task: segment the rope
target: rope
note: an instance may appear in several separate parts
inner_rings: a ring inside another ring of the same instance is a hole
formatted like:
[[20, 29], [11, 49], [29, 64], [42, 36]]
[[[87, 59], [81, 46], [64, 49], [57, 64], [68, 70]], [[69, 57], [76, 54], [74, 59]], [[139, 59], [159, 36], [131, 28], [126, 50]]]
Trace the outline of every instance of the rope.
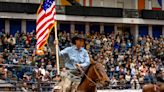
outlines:
[[87, 79], [95, 85], [97, 86], [97, 83], [95, 82], [89, 77], [88, 76], [82, 69], [83, 68], [79, 67], [77, 68], [85, 75]]

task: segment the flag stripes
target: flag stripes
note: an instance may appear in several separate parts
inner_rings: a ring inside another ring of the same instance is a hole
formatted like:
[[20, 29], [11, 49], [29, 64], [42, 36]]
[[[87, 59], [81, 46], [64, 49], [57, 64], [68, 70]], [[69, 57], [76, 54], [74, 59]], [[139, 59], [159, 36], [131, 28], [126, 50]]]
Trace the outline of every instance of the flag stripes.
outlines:
[[36, 46], [37, 50], [42, 50], [42, 49], [47, 42], [48, 36], [49, 38], [49, 34], [51, 30], [51, 29], [54, 25], [56, 17], [56, 9], [55, 0], [44, 0], [43, 3], [44, 4], [41, 4], [38, 10], [37, 14], [36, 29], [36, 37], [37, 41]]

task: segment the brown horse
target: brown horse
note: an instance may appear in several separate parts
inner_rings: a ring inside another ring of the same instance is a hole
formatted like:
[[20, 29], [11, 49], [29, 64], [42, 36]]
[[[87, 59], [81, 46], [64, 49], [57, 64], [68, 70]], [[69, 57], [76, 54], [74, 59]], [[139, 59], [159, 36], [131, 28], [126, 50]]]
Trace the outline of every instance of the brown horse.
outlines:
[[143, 91], [141, 92], [164, 92], [164, 84], [156, 84], [158, 85], [152, 84], [148, 84], [143, 86]]
[[109, 78], [106, 73], [105, 70], [105, 69], [101, 63], [92, 63], [86, 71], [83, 78], [82, 78], [81, 82], [78, 87], [77, 90], [77, 92], [96, 92], [97, 90], [97, 86], [107, 86], [109, 82]]

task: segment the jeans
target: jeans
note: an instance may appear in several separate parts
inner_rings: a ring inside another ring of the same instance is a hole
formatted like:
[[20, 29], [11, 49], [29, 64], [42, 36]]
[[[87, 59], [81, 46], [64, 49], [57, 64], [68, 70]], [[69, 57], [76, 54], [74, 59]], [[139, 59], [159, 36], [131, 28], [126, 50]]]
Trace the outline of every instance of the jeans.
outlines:
[[114, 73], [115, 72], [109, 72], [108, 75], [110, 78], [111, 79], [113, 77]]
[[[77, 88], [80, 83], [81, 79], [80, 80], [80, 76], [74, 76], [70, 73], [75, 71], [69, 70], [68, 71], [68, 76], [63, 77], [61, 82], [56, 86], [59, 86], [61, 88], [59, 89], [63, 91], [61, 92], [75, 92]], [[52, 89], [55, 90], [56, 90], [57, 89]], [[77, 79], [76, 80], [76, 78], [77, 78]], [[55, 92], [56, 92], [57, 91], [55, 91]]]
[[150, 79], [151, 83], [156, 83], [157, 81], [156, 77], [154, 76], [156, 75], [150, 75]]
[[149, 76], [145, 76], [144, 79], [144, 83], [150, 83], [151, 81], [151, 80]]
[[3, 45], [0, 45], [0, 52], [3, 52]]

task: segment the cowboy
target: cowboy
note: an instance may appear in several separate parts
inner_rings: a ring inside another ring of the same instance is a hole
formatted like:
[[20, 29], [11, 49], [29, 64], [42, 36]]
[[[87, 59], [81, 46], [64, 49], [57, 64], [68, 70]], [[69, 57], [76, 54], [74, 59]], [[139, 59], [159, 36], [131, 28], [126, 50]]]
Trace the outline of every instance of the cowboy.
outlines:
[[[74, 37], [73, 36], [72, 41], [73, 45], [70, 47], [65, 48], [65, 49], [60, 51], [59, 49], [59, 56], [61, 56], [65, 63], [65, 68], [73, 75], [78, 76], [82, 75], [79, 72], [78, 68], [85, 69], [83, 70], [87, 69], [87, 68], [90, 64], [90, 59], [88, 53], [84, 48], [84, 44], [86, 39], [85, 40], [84, 36], [80, 35], [78, 35]], [[70, 84], [71, 82], [70, 86], [75, 86], [75, 85], [77, 86], [72, 89], [74, 89], [78, 88], [77, 87], [80, 82], [77, 82], [73, 80], [69, 79], [71, 81]], [[55, 41], [54, 43], [55, 45], [58, 44], [58, 41]], [[69, 83], [67, 82], [66, 84], [68, 85]], [[73, 90], [72, 92], [74, 92]]]

